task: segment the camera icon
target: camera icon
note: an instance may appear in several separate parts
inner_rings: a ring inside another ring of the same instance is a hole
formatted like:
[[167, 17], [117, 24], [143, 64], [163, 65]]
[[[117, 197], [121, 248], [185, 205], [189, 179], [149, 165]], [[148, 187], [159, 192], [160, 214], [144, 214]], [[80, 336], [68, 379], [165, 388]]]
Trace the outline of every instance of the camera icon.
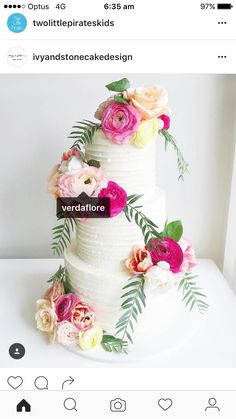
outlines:
[[111, 400], [110, 404], [110, 408], [111, 412], [125, 412], [126, 410], [126, 401], [119, 398], [115, 398], [117, 399]]

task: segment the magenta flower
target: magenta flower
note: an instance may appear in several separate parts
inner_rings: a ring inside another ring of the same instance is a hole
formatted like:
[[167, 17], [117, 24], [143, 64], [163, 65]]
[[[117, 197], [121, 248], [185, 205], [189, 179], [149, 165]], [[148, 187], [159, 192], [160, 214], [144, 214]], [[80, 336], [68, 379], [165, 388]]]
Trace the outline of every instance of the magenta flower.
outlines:
[[117, 215], [125, 208], [127, 201], [127, 194], [125, 190], [116, 183], [112, 181], [109, 181], [107, 187], [102, 189], [99, 194], [100, 199], [101, 198], [110, 198], [110, 217], [113, 217]]
[[164, 123], [163, 128], [164, 130], [168, 130], [170, 127], [170, 117], [168, 115], [164, 115], [164, 114], [160, 116], [159, 119], [161, 119], [163, 122]]
[[104, 132], [108, 139], [116, 143], [121, 144], [127, 144], [137, 129], [141, 119], [140, 113], [132, 106], [117, 102], [112, 101], [105, 109], [102, 115], [102, 119], [101, 123], [103, 132]]
[[66, 320], [71, 320], [72, 310], [76, 304], [79, 300], [78, 296], [77, 295], [73, 293], [68, 293], [70, 294], [63, 295], [57, 299], [55, 306], [55, 309], [57, 316], [59, 322]]
[[183, 260], [183, 252], [181, 248], [177, 242], [170, 238], [163, 238], [161, 241], [153, 240], [149, 246], [148, 250], [150, 252], [153, 264], [155, 265], [159, 262], [164, 261], [170, 264], [170, 270], [174, 273], [179, 273]]

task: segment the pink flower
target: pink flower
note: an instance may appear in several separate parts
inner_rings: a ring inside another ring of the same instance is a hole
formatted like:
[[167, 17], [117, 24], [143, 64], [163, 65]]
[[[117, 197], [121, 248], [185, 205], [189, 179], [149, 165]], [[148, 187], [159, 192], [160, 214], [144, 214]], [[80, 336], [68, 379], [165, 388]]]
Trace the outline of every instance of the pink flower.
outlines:
[[137, 129], [141, 118], [140, 113], [133, 107], [129, 105], [124, 104], [113, 101], [105, 109], [102, 116], [102, 121], [101, 123], [103, 131], [107, 137], [107, 138], [116, 143], [121, 144], [127, 144], [134, 133]]
[[53, 303], [55, 303], [61, 295], [63, 295], [65, 292], [63, 283], [60, 281], [55, 281], [55, 282], [52, 287], [49, 288], [46, 292], [44, 296], [44, 299], [51, 301]]
[[164, 114], [160, 116], [159, 119], [161, 119], [163, 122], [163, 128], [161, 129], [168, 130], [170, 127], [170, 117], [168, 115], [164, 115]]
[[58, 192], [60, 197], [75, 197], [79, 196], [84, 191], [88, 196], [92, 196], [97, 197], [101, 189], [107, 186], [108, 181], [102, 169], [90, 166], [91, 167], [85, 167], [79, 170], [75, 173], [67, 174], [63, 174], [60, 178], [58, 182]]
[[150, 252], [144, 248], [140, 248], [134, 247], [132, 257], [126, 260], [125, 264], [128, 269], [131, 273], [133, 275], [134, 275], [147, 272], [147, 270], [153, 266], [152, 260], [151, 257]]
[[179, 244], [183, 252], [183, 256], [185, 264], [187, 264], [187, 270], [190, 270], [196, 266], [196, 259], [195, 252], [192, 245], [189, 241], [189, 240], [183, 237], [182, 237], [179, 242]]
[[149, 250], [150, 252], [153, 264], [155, 265], [159, 262], [163, 261], [168, 262], [170, 266], [170, 270], [174, 273], [179, 273], [180, 269], [183, 262], [183, 252], [179, 244], [170, 238], [164, 238], [160, 241], [154, 240], [151, 242]]
[[79, 299], [77, 295], [73, 293], [63, 295], [56, 301], [55, 310], [59, 322], [66, 320], [71, 320], [72, 310], [78, 301]]
[[93, 327], [95, 322], [95, 312], [87, 305], [81, 301], [78, 301], [74, 306], [71, 313], [71, 321], [78, 330], [83, 332]]
[[77, 156], [75, 157], [80, 158], [81, 154], [77, 147], [73, 147], [73, 148], [68, 151], [69, 152], [64, 152], [61, 158], [62, 161], [65, 161], [69, 159], [73, 156]]
[[100, 199], [101, 198], [110, 198], [110, 217], [113, 217], [117, 215], [125, 208], [127, 201], [127, 194], [125, 190], [116, 183], [112, 181], [109, 181], [107, 187], [101, 190], [99, 194]]

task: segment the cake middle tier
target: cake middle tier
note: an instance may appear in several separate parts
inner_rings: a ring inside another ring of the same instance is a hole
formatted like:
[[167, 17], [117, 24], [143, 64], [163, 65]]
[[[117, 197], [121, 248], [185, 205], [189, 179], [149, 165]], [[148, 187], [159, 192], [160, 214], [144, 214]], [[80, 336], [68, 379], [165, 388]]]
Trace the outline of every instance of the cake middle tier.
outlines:
[[[124, 264], [124, 260], [128, 258], [134, 246], [139, 245], [143, 246], [143, 238], [141, 230], [134, 221], [130, 223], [122, 212], [117, 216], [113, 218], [93, 219], [77, 222], [75, 244], [75, 253], [79, 256], [81, 260], [95, 267], [119, 268]], [[165, 194], [160, 188], [156, 188], [155, 192], [150, 195], [141, 198], [137, 201], [137, 205], [143, 205], [142, 212], [158, 225], [160, 232], [163, 228], [166, 220], [165, 201]]]

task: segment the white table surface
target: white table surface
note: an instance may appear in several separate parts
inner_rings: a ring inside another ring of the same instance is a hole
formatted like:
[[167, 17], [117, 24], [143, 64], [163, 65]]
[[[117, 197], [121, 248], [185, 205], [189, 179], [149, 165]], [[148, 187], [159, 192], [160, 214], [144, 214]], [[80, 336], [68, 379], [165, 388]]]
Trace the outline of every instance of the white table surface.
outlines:
[[[36, 330], [34, 318], [36, 300], [42, 296], [47, 286], [47, 279], [55, 272], [62, 261], [55, 259], [2, 259], [0, 263], [0, 317], [1, 321], [0, 334], [0, 367], [7, 368], [23, 367], [41, 368], [52, 368], [115, 367], [159, 367], [180, 368], [187, 367], [191, 368], [218, 367], [236, 367], [236, 297], [213, 261], [205, 259], [198, 260], [198, 265], [199, 283], [207, 294], [210, 307], [208, 311], [204, 316], [204, 321], [199, 317], [199, 325], [190, 338], [172, 350], [149, 359], [145, 358], [136, 362], [130, 362], [128, 357], [124, 362], [117, 362], [116, 355], [112, 354], [108, 362], [100, 362], [76, 355], [68, 351], [58, 344], [50, 345], [42, 334]], [[17, 342], [23, 344], [26, 349], [25, 357], [17, 361], [10, 358], [8, 351], [10, 345]], [[187, 311], [185, 315], [190, 315]]]

